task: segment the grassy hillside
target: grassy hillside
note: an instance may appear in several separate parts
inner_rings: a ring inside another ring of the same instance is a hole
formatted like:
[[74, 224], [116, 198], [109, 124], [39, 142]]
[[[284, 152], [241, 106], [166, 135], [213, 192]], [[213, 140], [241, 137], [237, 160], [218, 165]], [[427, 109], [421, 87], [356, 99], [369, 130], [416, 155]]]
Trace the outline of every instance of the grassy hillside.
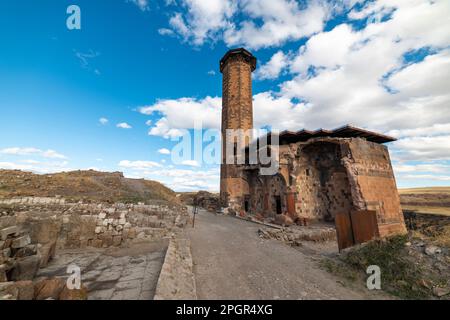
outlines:
[[405, 210], [413, 210], [424, 213], [428, 213], [448, 215], [450, 216], [450, 187], [431, 187], [427, 188], [419, 188], [403, 189], [399, 189], [402, 207]]
[[147, 200], [160, 200], [173, 202], [177, 201], [175, 192], [158, 182], [149, 180], [124, 178], [123, 174], [119, 172], [112, 173], [92, 171], [78, 171], [41, 175], [15, 170], [0, 170], [0, 198], [6, 198], [22, 196], [45, 196], [52, 197], [58, 195], [71, 200], [89, 200], [107, 202], [124, 202], [129, 203], [144, 202]]

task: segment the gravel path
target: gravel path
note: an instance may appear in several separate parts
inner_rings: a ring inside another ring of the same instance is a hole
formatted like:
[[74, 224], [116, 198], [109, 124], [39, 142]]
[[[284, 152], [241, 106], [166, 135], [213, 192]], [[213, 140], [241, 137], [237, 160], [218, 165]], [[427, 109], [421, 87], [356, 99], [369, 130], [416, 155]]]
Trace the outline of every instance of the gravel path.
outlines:
[[376, 294], [372, 292], [347, 288], [340, 284], [334, 276], [319, 268], [311, 256], [275, 240], [263, 240], [258, 237], [257, 232], [259, 225], [227, 216], [217, 215], [201, 210], [195, 221], [195, 228], [188, 227], [188, 231], [192, 244], [192, 251], [198, 298], [203, 299], [372, 299], [376, 298]]

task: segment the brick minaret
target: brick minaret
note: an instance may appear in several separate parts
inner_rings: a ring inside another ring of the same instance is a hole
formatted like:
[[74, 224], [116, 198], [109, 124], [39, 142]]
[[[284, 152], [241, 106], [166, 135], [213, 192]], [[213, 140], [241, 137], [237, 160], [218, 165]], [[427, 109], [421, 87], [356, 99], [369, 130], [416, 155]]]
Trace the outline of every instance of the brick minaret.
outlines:
[[248, 187], [243, 177], [242, 166], [229, 164], [225, 164], [225, 144], [226, 129], [241, 129], [246, 130], [253, 129], [252, 83], [252, 73], [256, 68], [256, 58], [248, 51], [242, 48], [229, 50], [220, 61], [220, 70], [223, 75], [222, 114], [222, 136], [224, 137], [222, 145], [221, 186], [220, 194], [222, 205], [226, 207], [233, 202], [241, 206], [243, 202], [243, 197]]

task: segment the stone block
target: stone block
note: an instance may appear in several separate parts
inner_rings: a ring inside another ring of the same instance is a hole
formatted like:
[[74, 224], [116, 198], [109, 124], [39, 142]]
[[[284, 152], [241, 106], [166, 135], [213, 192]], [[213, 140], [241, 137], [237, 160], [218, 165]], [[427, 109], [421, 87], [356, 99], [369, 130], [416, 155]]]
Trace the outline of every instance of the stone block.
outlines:
[[17, 220], [15, 216], [2, 216], [4, 217], [0, 217], [0, 230], [8, 227], [15, 226], [17, 222]]
[[128, 234], [128, 238], [132, 239], [136, 238], [136, 229], [134, 228], [130, 228]]
[[5, 249], [10, 248], [12, 244], [13, 240], [12, 238], [8, 238], [7, 240], [6, 238], [3, 248]]
[[36, 254], [37, 252], [37, 246], [35, 245], [28, 245], [24, 247], [19, 249], [18, 249], [14, 256], [16, 258], [21, 258], [31, 256]]
[[39, 269], [40, 263], [40, 255], [34, 255], [17, 260], [15, 265], [11, 273], [11, 280], [15, 281], [26, 280], [32, 280], [36, 275]]
[[19, 291], [18, 289], [13, 282], [2, 282], [4, 283], [0, 283], [0, 301], [5, 300], [17, 300], [19, 295]]
[[24, 235], [24, 236], [14, 239], [11, 246], [13, 249], [17, 249], [22, 248], [30, 244], [31, 243], [31, 239], [29, 235]]
[[[42, 243], [40, 244], [52, 243], [57, 240], [61, 231], [62, 221], [58, 219], [50, 218], [45, 218], [47, 219], [42, 219], [30, 221], [29, 225], [30, 227], [30, 236], [33, 243]], [[71, 224], [67, 224], [66, 227], [73, 229]]]
[[8, 258], [11, 257], [11, 250], [10, 248], [7, 248], [3, 249], [1, 253], [4, 258]]
[[109, 247], [113, 245], [113, 238], [112, 234], [106, 233], [101, 237], [103, 243], [102, 247]]
[[4, 264], [0, 264], [0, 283], [5, 282], [7, 282], [6, 271], [7, 271], [6, 269], [6, 265]]
[[41, 246], [39, 249], [39, 254], [41, 258], [40, 261], [40, 268], [46, 267], [50, 261], [54, 258], [56, 251], [56, 242], [52, 242], [54, 243], [49, 243]]
[[9, 236], [13, 236], [17, 235], [18, 231], [18, 227], [16, 226], [12, 226], [10, 227], [5, 228], [1, 230], [0, 231], [0, 237], [2, 241], [6, 240]]
[[103, 245], [103, 241], [100, 239], [96, 239], [92, 240], [92, 247], [99, 248], [101, 248]]
[[136, 238], [138, 239], [142, 239], [146, 237], [146, 236], [145, 232], [140, 232], [137, 236]]
[[85, 249], [88, 245], [89, 241], [88, 239], [83, 239], [85, 240], [80, 240], [80, 247], [81, 249]]
[[52, 279], [45, 279], [40, 281], [35, 284], [34, 291], [34, 295], [36, 300], [45, 300], [49, 299], [58, 300], [62, 291], [66, 285], [66, 281], [61, 278], [56, 278]]
[[113, 239], [113, 245], [116, 246], [120, 246], [120, 245], [122, 241], [122, 237], [120, 236], [114, 236]]
[[59, 300], [87, 300], [88, 296], [88, 292], [86, 288], [82, 286], [80, 289], [70, 289], [65, 286], [59, 296]]
[[32, 281], [17, 281], [19, 282], [15, 282], [15, 285], [18, 290], [18, 300], [33, 300], [34, 298], [34, 285]]

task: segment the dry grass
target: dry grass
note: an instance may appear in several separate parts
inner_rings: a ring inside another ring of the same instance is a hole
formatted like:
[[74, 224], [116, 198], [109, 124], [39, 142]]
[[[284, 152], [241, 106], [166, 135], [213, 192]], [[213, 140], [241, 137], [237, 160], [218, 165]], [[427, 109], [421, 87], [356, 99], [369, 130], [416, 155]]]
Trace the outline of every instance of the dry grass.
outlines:
[[450, 187], [427, 187], [425, 188], [414, 188], [400, 189], [398, 190], [400, 194], [400, 195], [405, 194], [421, 194], [425, 193], [434, 194], [438, 193], [442, 194], [446, 194], [450, 196]]
[[432, 214], [439, 215], [450, 216], [450, 207], [436, 207], [422, 206], [418, 206], [402, 205], [402, 210], [414, 211], [426, 214]]
[[443, 215], [450, 216], [450, 187], [431, 187], [427, 188], [421, 188], [399, 189], [400, 198], [403, 210], [409, 210], [423, 213]]
[[110, 173], [106, 172], [99, 172], [91, 170], [87, 171], [82, 171], [64, 172], [55, 174], [39, 175], [28, 172], [24, 172], [16, 170], [0, 170], [0, 198], [6, 198], [28, 196], [35, 196], [52, 197], [58, 195], [70, 200], [87, 200], [107, 202], [120, 202], [131, 203], [144, 202], [148, 200], [162, 200], [172, 202], [177, 202], [176, 195], [173, 191], [160, 183], [155, 181], [139, 179], [130, 179], [126, 178], [119, 172]]

